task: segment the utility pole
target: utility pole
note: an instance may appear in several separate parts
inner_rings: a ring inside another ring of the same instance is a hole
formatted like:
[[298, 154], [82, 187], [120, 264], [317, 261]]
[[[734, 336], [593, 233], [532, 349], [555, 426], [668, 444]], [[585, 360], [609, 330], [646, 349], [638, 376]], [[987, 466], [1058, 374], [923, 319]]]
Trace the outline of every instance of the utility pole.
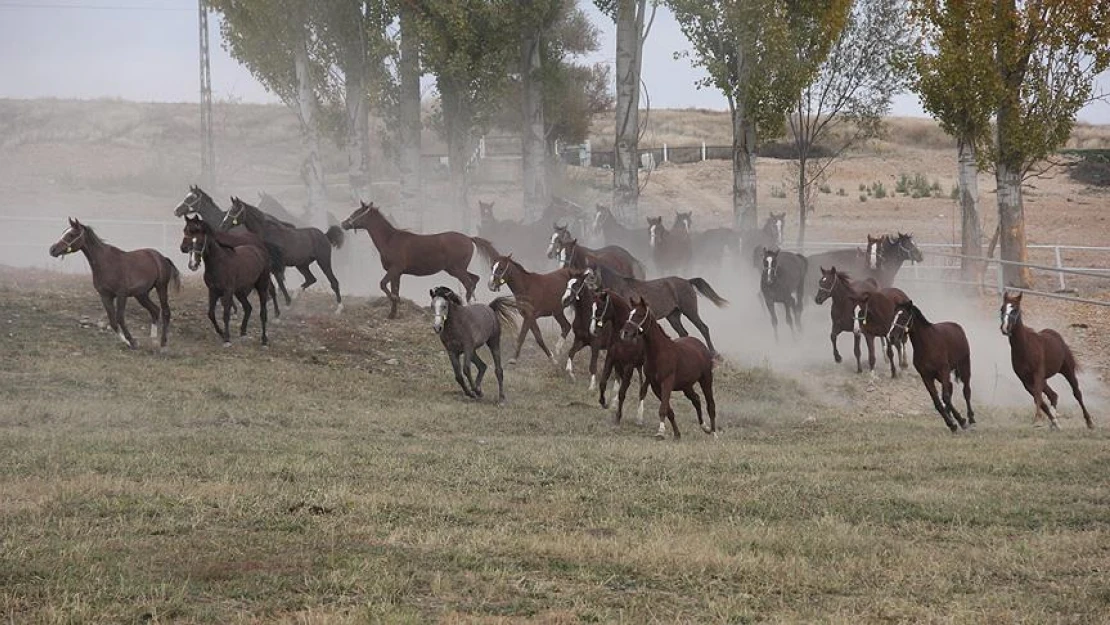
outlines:
[[199, 21], [200, 83], [200, 103], [201, 121], [200, 125], [201, 139], [201, 173], [202, 183], [211, 193], [215, 185], [215, 161], [212, 128], [212, 99], [208, 23], [208, 12], [206, 0], [198, 0]]

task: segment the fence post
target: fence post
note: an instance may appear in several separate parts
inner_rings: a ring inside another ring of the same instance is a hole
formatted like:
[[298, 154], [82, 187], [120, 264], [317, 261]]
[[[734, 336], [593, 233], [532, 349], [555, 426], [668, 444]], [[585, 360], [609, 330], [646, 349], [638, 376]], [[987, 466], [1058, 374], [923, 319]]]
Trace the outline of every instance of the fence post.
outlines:
[[663, 143], [662, 148], [662, 161], [665, 163], [669, 161], [668, 154], [668, 147], [666, 143]]
[[[1060, 246], [1054, 246], [1055, 261], [1057, 269], [1063, 269], [1062, 261], [1061, 257]], [[1060, 291], [1066, 291], [1066, 287], [1065, 276], [1063, 272], [1058, 272], [1059, 282], [1059, 287]]]
[[997, 290], [1000, 295], [1005, 292], [1004, 287], [1004, 268], [1001, 259], [1000, 259], [996, 261], [995, 260], [997, 269]]
[[706, 160], [706, 144], [703, 140], [701, 143], [701, 160], [704, 161]]

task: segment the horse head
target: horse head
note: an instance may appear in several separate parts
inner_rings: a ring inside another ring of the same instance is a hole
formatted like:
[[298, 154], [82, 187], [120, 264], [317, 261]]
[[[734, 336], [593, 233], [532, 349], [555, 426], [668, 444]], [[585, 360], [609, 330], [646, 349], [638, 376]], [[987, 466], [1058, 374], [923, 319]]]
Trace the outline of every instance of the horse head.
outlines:
[[511, 252], [509, 255], [496, 258], [491, 265], [491, 275], [488, 283], [488, 287], [490, 291], [496, 292], [500, 291], [501, 286], [506, 285], [510, 270], [515, 263], [512, 258]]
[[554, 259], [558, 255], [565, 245], [567, 241], [571, 239], [571, 235], [568, 225], [561, 225], [557, 222], [552, 222], [553, 231], [546, 254], [549, 259]]
[[676, 210], [675, 218], [672, 229], [678, 231], [680, 227], [687, 234], [691, 234], [692, 224], [692, 211], [682, 212], [677, 212]]
[[196, 271], [200, 266], [208, 246], [210, 236], [212, 236], [212, 229], [200, 217], [186, 217], [183, 232], [183, 237], [180, 248], [182, 252], [190, 254], [188, 265], [190, 270]]
[[598, 202], [595, 207], [595, 214], [593, 222], [593, 230], [595, 234], [601, 233], [604, 229], [605, 224], [612, 218], [611, 209], [607, 206]]
[[761, 282], [765, 287], [774, 283], [777, 277], [779, 264], [778, 260], [781, 249], [774, 249], [762, 248], [762, 269]]
[[867, 236], [867, 245], [865, 255], [868, 270], [876, 271], [881, 268], [882, 260], [882, 246], [885, 241], [885, 237], [872, 237], [869, 233]]
[[371, 202], [369, 204], [360, 200], [360, 206], [352, 212], [350, 216], [342, 221], [340, 225], [343, 230], [364, 229], [368, 229], [369, 218], [374, 214], [380, 215], [380, 209]]
[[199, 212], [199, 206], [204, 198], [208, 197], [207, 194], [196, 185], [190, 185], [189, 190], [179, 205], [174, 209], [174, 217], [183, 217], [188, 214]]
[[630, 302], [631, 306], [631, 310], [628, 319], [624, 324], [621, 330], [620, 335], [621, 339], [627, 341], [632, 340], [644, 333], [644, 329], [651, 319], [651, 313], [646, 301], [640, 296], [638, 296]]
[[915, 263], [923, 261], [923, 254], [914, 242], [912, 234], [899, 232], [896, 237], [887, 236], [888, 244], [888, 248], [893, 248], [904, 260], [908, 260]]
[[894, 314], [891, 325], [887, 333], [887, 342], [896, 345], [901, 343], [905, 336], [909, 334], [915, 315], [915, 307], [911, 299], [895, 304]]
[[57, 258], [83, 249], [85, 244], [86, 231], [86, 227], [77, 220], [69, 217], [68, 222], [69, 226], [63, 233], [59, 240], [50, 247], [49, 252], [51, 256]]
[[486, 202], [479, 200], [480, 219], [482, 223], [491, 223], [495, 221], [495, 217], [493, 212], [494, 202]]
[[857, 336], [861, 335], [863, 326], [867, 324], [870, 302], [871, 292], [861, 292], [863, 293], [853, 294], [849, 297], [852, 305], [853, 317], [853, 333]]
[[1003, 302], [1000, 308], [1000, 330], [1003, 335], [1009, 336], [1013, 330], [1015, 326], [1021, 323], [1021, 312], [1022, 292], [1013, 293], [1007, 292], [1003, 292]]
[[561, 303], [564, 308], [568, 307], [581, 300], [584, 295], [588, 295], [587, 270], [571, 268], [565, 291], [561, 299]]
[[834, 266], [827, 270], [823, 267], [819, 267], [821, 272], [821, 277], [818, 283], [818, 291], [815, 297], [815, 303], [819, 305], [824, 303], [832, 294], [833, 289], [835, 288], [838, 277], [836, 267]]
[[451, 305], [463, 305], [461, 298], [453, 291], [449, 288], [445, 286], [439, 286], [429, 290], [429, 294], [432, 300], [433, 316], [433, 329], [437, 334], [441, 332], [447, 320]]
[[649, 228], [650, 243], [651, 247], [656, 247], [662, 238], [666, 236], [666, 231], [663, 225], [661, 217], [646, 217]]

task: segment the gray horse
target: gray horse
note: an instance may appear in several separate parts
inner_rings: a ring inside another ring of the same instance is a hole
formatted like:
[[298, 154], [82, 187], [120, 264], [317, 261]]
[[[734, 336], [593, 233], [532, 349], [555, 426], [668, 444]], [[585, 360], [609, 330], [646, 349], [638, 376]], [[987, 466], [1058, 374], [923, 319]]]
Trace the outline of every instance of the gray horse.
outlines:
[[[481, 383], [488, 366], [477, 354], [476, 349], [484, 344], [489, 348], [492, 355], [498, 386], [498, 404], [505, 402], [500, 344], [503, 323], [515, 326], [513, 313], [520, 310], [513, 298], [500, 297], [487, 304], [464, 304], [461, 298], [448, 287], [440, 286], [430, 290], [434, 314], [433, 327], [447, 351], [456, 380], [468, 398], [482, 398]], [[478, 368], [477, 379], [472, 378], [470, 368], [472, 361]]]

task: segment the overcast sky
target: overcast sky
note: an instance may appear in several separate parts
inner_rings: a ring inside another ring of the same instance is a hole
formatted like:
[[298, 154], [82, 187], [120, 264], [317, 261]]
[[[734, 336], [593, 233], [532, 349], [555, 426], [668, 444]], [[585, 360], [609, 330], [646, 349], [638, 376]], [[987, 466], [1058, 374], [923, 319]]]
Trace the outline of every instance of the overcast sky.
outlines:
[[[0, 0], [0, 97], [116, 98], [145, 101], [198, 101], [198, 49], [196, 1], [187, 0]], [[648, 39], [644, 61], [644, 78], [652, 108], [692, 107], [725, 109], [723, 97], [713, 89], [696, 90], [694, 83], [703, 74], [686, 60], [674, 60], [674, 53], [689, 47], [671, 13], [661, 8]], [[215, 98], [257, 102], [276, 102], [246, 70], [228, 56], [221, 47], [218, 20], [213, 16], [211, 27], [213, 89]], [[615, 28], [609, 20], [597, 12], [590, 1], [581, 3], [602, 31], [602, 49], [591, 61], [612, 62]], [[1079, 119], [1092, 123], [1110, 123], [1110, 104], [1101, 101], [1082, 110]], [[924, 116], [915, 96], [908, 94], [897, 98], [892, 114]], [[1110, 92], [1110, 75], [1102, 74], [1098, 86]]]

